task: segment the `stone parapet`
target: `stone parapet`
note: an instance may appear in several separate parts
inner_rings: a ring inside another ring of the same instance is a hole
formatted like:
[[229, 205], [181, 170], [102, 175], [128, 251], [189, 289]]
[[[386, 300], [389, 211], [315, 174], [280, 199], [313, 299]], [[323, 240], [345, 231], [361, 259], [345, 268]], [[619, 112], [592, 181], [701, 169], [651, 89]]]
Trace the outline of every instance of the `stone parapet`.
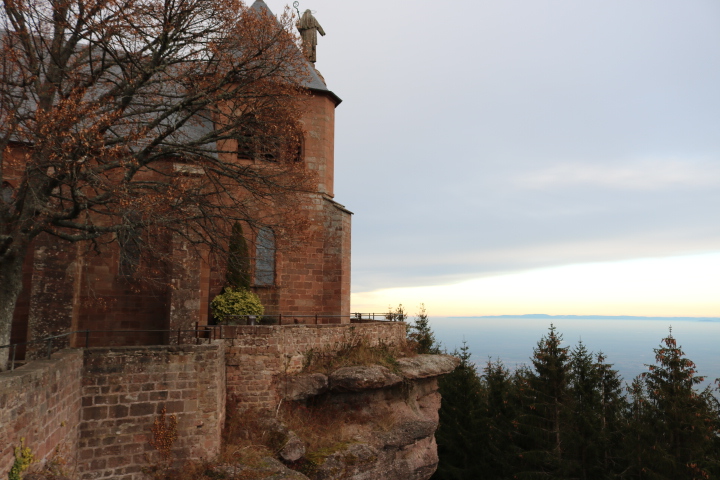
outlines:
[[[245, 326], [224, 327], [225, 338], [208, 345], [109, 347], [60, 351], [49, 360], [36, 360], [13, 371], [0, 373], [0, 477], [4, 478], [14, 463], [14, 448], [20, 445], [21, 437], [37, 459], [36, 469], [57, 450], [78, 479], [111, 478], [125, 480], [139, 480], [144, 477], [143, 468], [159, 460], [159, 454], [151, 445], [153, 425], [163, 410], [177, 419], [177, 437], [172, 446], [173, 458], [185, 460], [215, 457], [220, 451], [222, 427], [225, 419], [226, 399], [231, 396], [243, 408], [275, 409], [282, 398], [288, 399], [289, 375], [300, 372], [308, 358], [315, 353], [330, 355], [352, 345], [400, 345], [405, 342], [406, 328], [402, 322], [379, 322], [362, 324]], [[414, 360], [403, 366], [423, 383], [425, 379], [442, 373], [444, 366], [430, 361], [416, 365]], [[328, 389], [327, 379], [316, 379], [315, 393]], [[303, 393], [308, 387], [292, 386]]]
[[124, 347], [61, 351], [48, 360], [36, 360], [13, 371], [0, 374], [0, 477], [5, 479], [14, 462], [14, 448], [20, 446], [22, 439], [35, 457], [35, 468], [39, 468], [56, 453], [80, 479], [106, 478], [137, 480], [144, 478], [141, 468], [159, 460], [159, 454], [150, 444], [153, 424], [163, 410], [177, 418], [177, 437], [172, 446], [173, 459], [213, 458], [220, 452], [221, 432], [225, 416], [225, 351], [221, 344], [197, 346]]
[[241, 408], [247, 407], [258, 408], [274, 408], [280, 400], [281, 396], [277, 391], [280, 376], [297, 373], [302, 370], [308, 355], [315, 353], [332, 354], [347, 346], [361, 341], [371, 346], [384, 345], [401, 345], [406, 340], [406, 325], [402, 322], [377, 322], [346, 325], [293, 325], [245, 326], [223, 327], [226, 347], [227, 383], [228, 395], [233, 397]]
[[0, 478], [6, 478], [14, 462], [14, 450], [24, 438], [24, 445], [29, 448], [37, 461], [41, 462], [48, 459], [59, 448], [58, 454], [71, 461], [75, 458], [81, 409], [81, 376], [83, 361], [82, 352], [77, 350], [65, 350], [54, 354], [50, 360], [37, 360], [13, 371], [0, 374]]
[[199, 346], [176, 346], [101, 348], [86, 350], [82, 392], [82, 421], [80, 425], [79, 456], [78, 470], [82, 479], [105, 477], [126, 480], [143, 479], [142, 467], [160, 460], [158, 452], [151, 446], [152, 426], [163, 410], [167, 412], [166, 423], [172, 415], [177, 419], [177, 437], [172, 446], [173, 458], [186, 460], [215, 457], [219, 453], [225, 408], [224, 351], [219, 344]]

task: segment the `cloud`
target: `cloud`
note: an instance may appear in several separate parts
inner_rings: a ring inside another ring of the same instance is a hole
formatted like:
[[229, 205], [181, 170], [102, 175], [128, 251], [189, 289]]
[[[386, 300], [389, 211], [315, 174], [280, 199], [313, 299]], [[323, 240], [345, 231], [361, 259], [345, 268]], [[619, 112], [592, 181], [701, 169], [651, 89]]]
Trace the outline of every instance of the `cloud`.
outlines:
[[426, 255], [378, 252], [370, 257], [362, 257], [355, 264], [353, 283], [353, 293], [366, 292], [393, 286], [420, 287], [425, 286], [449, 285], [473, 279], [491, 277], [557, 266], [567, 266], [592, 262], [598, 263], [647, 258], [659, 258], [720, 251], [720, 230], [713, 235], [708, 232], [693, 232], [669, 230], [665, 232], [657, 231], [594, 239], [553, 239], [544, 245], [532, 241], [511, 246], [495, 246], [483, 248], [439, 251], [432, 255]]
[[[344, 100], [336, 111], [335, 198], [353, 211], [353, 292], [362, 292], [391, 287], [450, 284], [469, 279], [560, 265], [720, 251], [720, 223], [716, 221], [720, 197], [720, 63], [719, 1], [705, 0], [694, 2], [605, 0], [601, 2], [510, 0], [461, 0], [445, 6], [428, 0], [368, 1], [361, 6], [335, 0], [316, 0], [317, 17], [329, 35], [320, 39], [317, 65], [331, 89]], [[265, 0], [276, 11], [283, 9], [281, 0]]]
[[712, 254], [582, 264], [538, 269], [473, 279], [448, 285], [383, 289], [353, 294], [353, 311], [375, 311], [386, 306], [401, 303], [412, 311], [418, 305], [423, 302], [434, 315], [481, 315], [542, 313], [558, 315], [563, 314], [686, 316], [716, 316], [720, 305], [716, 292], [720, 276], [720, 252]]
[[543, 189], [561, 188], [570, 186], [583, 188], [589, 186], [614, 189], [631, 190], [660, 190], [667, 189], [720, 187], [720, 158], [713, 162], [672, 159], [644, 159], [624, 162], [620, 165], [612, 165], [593, 163], [562, 163], [522, 174], [515, 178], [515, 184], [520, 188]]

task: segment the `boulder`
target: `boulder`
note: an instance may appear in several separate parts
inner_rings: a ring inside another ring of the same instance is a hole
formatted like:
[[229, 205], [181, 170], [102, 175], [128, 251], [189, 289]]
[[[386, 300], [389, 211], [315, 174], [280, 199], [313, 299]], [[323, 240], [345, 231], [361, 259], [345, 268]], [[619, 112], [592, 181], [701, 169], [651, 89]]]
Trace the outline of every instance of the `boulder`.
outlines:
[[388, 368], [377, 365], [372, 365], [368, 366], [354, 366], [341, 368], [333, 372], [329, 377], [329, 386], [332, 391], [341, 392], [359, 392], [365, 390], [385, 388], [391, 386], [401, 383], [403, 379], [398, 375], [391, 372]]
[[377, 441], [382, 444], [384, 448], [392, 447], [399, 448], [414, 444], [418, 440], [432, 437], [437, 429], [437, 423], [430, 421], [411, 421], [399, 424], [394, 429], [389, 432], [377, 434]]
[[306, 448], [302, 440], [293, 432], [289, 430], [285, 444], [278, 453], [281, 459], [286, 462], [295, 462], [301, 459], [305, 454]]
[[313, 476], [313, 480], [335, 480], [341, 478], [345, 479], [354, 478], [373, 478], [386, 480], [386, 476], [378, 475], [378, 460], [380, 457], [380, 452], [372, 446], [365, 444], [359, 443], [350, 445], [345, 449], [335, 452], [323, 459]]
[[264, 457], [259, 465], [250, 466], [246, 465], [224, 465], [216, 466], [215, 470], [219, 473], [235, 478], [259, 479], [268, 480], [309, 480], [309, 478], [299, 472], [290, 469], [276, 459], [269, 457]]
[[285, 400], [297, 401], [301, 401], [325, 392], [328, 388], [328, 377], [319, 373], [289, 375], [280, 379], [277, 390]]
[[402, 358], [398, 360], [398, 367], [403, 376], [409, 379], [417, 379], [422, 378], [435, 377], [452, 372], [460, 364], [460, 359], [450, 355], [438, 355], [425, 354], [412, 357]]

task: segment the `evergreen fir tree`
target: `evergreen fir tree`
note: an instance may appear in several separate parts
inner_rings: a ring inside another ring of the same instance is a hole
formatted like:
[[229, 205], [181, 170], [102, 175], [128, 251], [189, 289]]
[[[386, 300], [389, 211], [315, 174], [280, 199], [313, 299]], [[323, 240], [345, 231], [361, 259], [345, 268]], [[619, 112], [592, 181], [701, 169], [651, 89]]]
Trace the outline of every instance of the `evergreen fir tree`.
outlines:
[[601, 456], [600, 462], [602, 470], [607, 474], [604, 478], [618, 478], [619, 473], [623, 471], [626, 465], [623, 460], [625, 453], [622, 447], [625, 423], [625, 414], [628, 409], [628, 403], [625, 396], [621, 378], [617, 370], [613, 369], [611, 364], [606, 363], [606, 358], [601, 351], [596, 357], [595, 367], [600, 381], [600, 412], [601, 430], [597, 440], [598, 446]]
[[475, 480], [482, 477], [487, 469], [484, 463], [483, 449], [487, 436], [481, 421], [482, 388], [476, 367], [470, 360], [471, 354], [466, 343], [463, 343], [463, 348], [452, 353], [460, 358], [461, 363], [454, 371], [441, 378], [439, 382], [439, 390], [442, 396], [442, 402], [439, 414], [440, 424], [436, 434], [440, 462], [437, 470], [433, 476], [432, 480]]
[[709, 478], [718, 472], [719, 454], [717, 447], [717, 440], [719, 432], [717, 401], [709, 388], [698, 391], [696, 387], [704, 381], [704, 377], [696, 375], [696, 365], [682, 352], [671, 332], [655, 351], [656, 365], [648, 365], [649, 371], [643, 374], [648, 401], [650, 415], [646, 418], [651, 421], [654, 440], [650, 461], [646, 468], [657, 477], [677, 480], [686, 479], [691, 480]]
[[436, 341], [433, 333], [430, 327], [429, 320], [424, 304], [421, 303], [420, 310], [416, 316], [413, 324], [408, 327], [409, 331], [408, 335], [409, 339], [415, 342], [417, 353], [422, 354], [436, 354], [440, 353], [440, 346]]
[[621, 445], [623, 421], [623, 416], [626, 406], [619, 376], [605, 361], [604, 354], [598, 354], [596, 362], [583, 343], [579, 342], [572, 350], [570, 354], [569, 397], [563, 412], [563, 427], [562, 438], [565, 445], [564, 474], [566, 478], [578, 478], [583, 480], [615, 478], [623, 467]]
[[488, 466], [483, 479], [500, 479], [511, 478], [517, 471], [519, 449], [516, 445], [517, 397], [511, 374], [499, 359], [494, 362], [488, 360], [482, 374], [483, 400], [483, 406], [485, 410], [483, 417], [486, 424], [486, 452], [482, 453], [487, 459], [484, 463]]
[[563, 413], [564, 422], [568, 430], [563, 434], [566, 452], [564, 469], [568, 478], [578, 478], [584, 480], [605, 478], [601, 463], [600, 438], [602, 434], [601, 379], [600, 374], [591, 354], [581, 341], [572, 350], [570, 354], [570, 370], [568, 403]]
[[652, 462], [654, 443], [655, 442], [653, 428], [654, 418], [650, 411], [650, 405], [645, 388], [645, 383], [642, 376], [637, 376], [627, 388], [630, 400], [623, 438], [623, 445], [625, 452], [625, 462], [627, 466], [619, 478], [624, 479], [644, 479], [655, 478], [648, 469]]
[[523, 454], [525, 466], [524, 471], [518, 474], [518, 478], [563, 478], [565, 466], [565, 446], [563, 442], [563, 411], [568, 401], [569, 360], [568, 348], [562, 346], [562, 335], [557, 333], [555, 328], [552, 324], [548, 333], [540, 340], [534, 350], [532, 360], [534, 370], [528, 379], [525, 402], [525, 411], [520, 419], [521, 429], [525, 437], [526, 450]]
[[228, 264], [227, 268], [226, 279], [228, 285], [237, 289], [249, 289], [251, 285], [250, 264], [250, 257], [247, 242], [244, 236], [242, 225], [238, 222], [233, 225], [230, 239]]
[[570, 352], [562, 344], [562, 337], [552, 325], [534, 349], [531, 368], [521, 366], [511, 375], [499, 361], [488, 362], [480, 378], [471, 362], [467, 344], [457, 354], [461, 359], [460, 368], [440, 380], [443, 402], [440, 413], [441, 423], [437, 435], [441, 465], [433, 479], [562, 479], [695, 480], [720, 478], [720, 405], [710, 389], [698, 390], [703, 377], [697, 375], [695, 364], [686, 357], [670, 334], [655, 351], [656, 365], [648, 365], [649, 371], [635, 379], [623, 395], [622, 380], [601, 352], [595, 359], [581, 342]]

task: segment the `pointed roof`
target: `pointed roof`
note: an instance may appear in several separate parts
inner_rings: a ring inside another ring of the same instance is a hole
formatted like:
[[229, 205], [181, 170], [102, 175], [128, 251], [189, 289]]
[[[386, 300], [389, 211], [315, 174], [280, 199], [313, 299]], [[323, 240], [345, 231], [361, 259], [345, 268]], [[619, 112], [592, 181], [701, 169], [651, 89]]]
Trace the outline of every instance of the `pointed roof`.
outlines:
[[[327, 94], [334, 102], [337, 107], [342, 101], [335, 93], [328, 89], [322, 77], [318, 73], [313, 65], [309, 61], [304, 60], [310, 79], [304, 83], [304, 86], [312, 91]], [[274, 17], [274, 14], [263, 0], [255, 0], [255, 1], [250, 8]]]

